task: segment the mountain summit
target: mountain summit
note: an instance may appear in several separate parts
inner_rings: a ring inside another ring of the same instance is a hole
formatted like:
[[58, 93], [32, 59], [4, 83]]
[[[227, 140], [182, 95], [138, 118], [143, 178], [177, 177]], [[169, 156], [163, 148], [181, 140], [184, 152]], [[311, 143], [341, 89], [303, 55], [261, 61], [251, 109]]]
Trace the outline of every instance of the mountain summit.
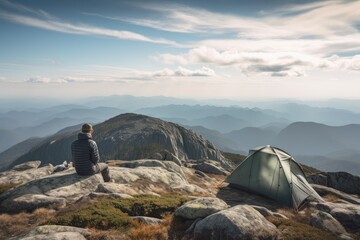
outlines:
[[[170, 153], [183, 161], [191, 159], [210, 159], [220, 162], [223, 167], [227, 168], [228, 165], [221, 153], [213, 144], [194, 132], [178, 125], [155, 118], [131, 113], [127, 113], [119, 115], [99, 124], [94, 126], [94, 131], [93, 138], [97, 142], [102, 160], [119, 159], [131, 160], [136, 159], [149, 158], [157, 154], [165, 151]], [[60, 164], [65, 160], [71, 160], [70, 143], [75, 140], [78, 132], [73, 132], [50, 137], [37, 147], [33, 149], [16, 160], [12, 165], [36, 159], [40, 160], [44, 163]]]

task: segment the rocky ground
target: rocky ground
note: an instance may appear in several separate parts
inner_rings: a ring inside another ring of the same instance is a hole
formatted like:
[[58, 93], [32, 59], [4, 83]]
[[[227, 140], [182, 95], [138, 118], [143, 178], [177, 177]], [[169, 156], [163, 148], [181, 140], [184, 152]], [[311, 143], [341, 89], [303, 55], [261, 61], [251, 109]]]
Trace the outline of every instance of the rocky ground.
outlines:
[[[217, 162], [208, 160], [189, 161], [184, 164], [172, 156], [164, 160], [148, 159], [127, 161], [113, 160], [109, 161], [111, 175], [115, 182], [104, 183], [100, 174], [85, 177], [77, 175], [72, 167], [64, 171], [54, 173], [52, 164], [41, 167], [39, 161], [28, 162], [15, 167], [11, 170], [0, 174], [0, 239], [178, 239], [360, 239], [360, 200], [357, 189], [359, 179], [355, 176], [324, 174], [311, 177], [314, 189], [324, 198], [325, 202], [309, 202], [298, 211], [284, 207], [271, 200], [252, 194], [230, 188], [222, 181], [230, 171]], [[356, 189], [349, 190], [350, 185]], [[341, 186], [344, 181], [347, 186]], [[324, 178], [331, 179], [324, 182]]]

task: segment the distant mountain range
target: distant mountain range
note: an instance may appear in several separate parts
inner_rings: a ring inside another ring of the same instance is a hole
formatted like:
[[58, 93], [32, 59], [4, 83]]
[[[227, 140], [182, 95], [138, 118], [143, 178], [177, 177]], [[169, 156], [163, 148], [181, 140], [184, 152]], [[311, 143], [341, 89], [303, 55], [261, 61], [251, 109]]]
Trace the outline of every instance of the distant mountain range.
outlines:
[[[280, 101], [254, 102], [240, 102], [225, 100], [208, 100], [213, 105], [205, 105], [205, 101], [200, 101], [188, 99], [180, 99], [168, 97], [151, 97], [115, 96], [98, 97], [69, 101], [65, 104], [55, 105], [61, 101], [50, 101], [46, 102], [41, 100], [13, 101], [0, 101], [0, 153], [29, 138], [49, 136], [67, 127], [81, 124], [85, 122], [100, 123], [110, 118], [126, 112], [133, 112], [163, 119], [192, 129], [201, 134], [221, 149], [225, 151], [243, 153], [256, 146], [270, 144], [280, 147], [294, 155], [299, 156], [306, 161], [314, 161], [315, 157], [327, 159], [319, 162], [329, 162], [329, 169], [341, 170], [341, 167], [352, 166], [353, 172], [358, 171], [356, 165], [360, 160], [360, 154], [356, 152], [360, 149], [357, 138], [359, 133], [360, 114], [349, 110], [337, 109], [342, 107], [356, 111], [360, 109], [357, 104], [360, 100], [333, 100], [325, 102], [312, 102], [311, 106], [301, 102]], [[344, 165], [337, 163], [343, 161]]]

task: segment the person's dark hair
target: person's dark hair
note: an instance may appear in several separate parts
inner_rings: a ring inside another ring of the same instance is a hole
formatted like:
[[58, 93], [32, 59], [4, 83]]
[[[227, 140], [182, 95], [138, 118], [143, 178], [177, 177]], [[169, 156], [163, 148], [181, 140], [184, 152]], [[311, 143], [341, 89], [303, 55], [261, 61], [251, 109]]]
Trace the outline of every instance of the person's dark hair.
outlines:
[[91, 124], [86, 123], [82, 125], [82, 127], [81, 131], [84, 133], [90, 133], [93, 129]]

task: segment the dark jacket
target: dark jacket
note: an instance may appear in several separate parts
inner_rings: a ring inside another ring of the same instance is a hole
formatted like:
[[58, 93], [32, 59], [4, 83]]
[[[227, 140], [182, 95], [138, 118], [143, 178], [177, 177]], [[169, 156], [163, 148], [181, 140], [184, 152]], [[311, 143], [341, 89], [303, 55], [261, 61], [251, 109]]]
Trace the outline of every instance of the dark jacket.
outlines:
[[96, 142], [92, 138], [91, 133], [82, 133], [82, 132], [78, 134], [78, 139], [71, 144], [72, 158], [75, 168], [76, 172], [81, 175], [91, 175], [95, 173], [97, 169], [97, 164], [100, 160], [99, 154]]

